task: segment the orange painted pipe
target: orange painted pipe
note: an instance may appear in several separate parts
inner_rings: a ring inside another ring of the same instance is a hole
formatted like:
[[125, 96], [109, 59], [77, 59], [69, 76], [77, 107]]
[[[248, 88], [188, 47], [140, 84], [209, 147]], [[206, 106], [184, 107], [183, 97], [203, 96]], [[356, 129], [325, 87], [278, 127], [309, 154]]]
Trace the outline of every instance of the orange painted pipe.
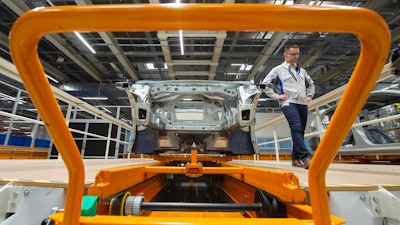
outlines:
[[[149, 166], [145, 167], [145, 172], [150, 173], [171, 174], [186, 174], [186, 167], [172, 166]], [[241, 169], [243, 168], [227, 167], [201, 167], [201, 174], [241, 174], [243, 170]]]
[[191, 150], [191, 163], [193, 164], [197, 164], [197, 150]]
[[10, 34], [10, 47], [13, 60], [28, 92], [64, 161], [68, 169], [69, 179], [67, 198], [65, 206], [64, 225], [79, 224], [80, 207], [83, 190], [84, 172], [83, 163], [76, 145], [70, 133], [46, 78], [38, 57], [37, 48], [40, 37], [50, 33], [81, 31], [138, 31], [179, 30], [274, 31], [299, 31], [342, 32], [355, 34], [359, 38], [361, 45], [361, 51], [359, 59], [344, 95], [312, 161], [309, 172], [309, 184], [314, 222], [318, 225], [326, 225], [331, 224], [325, 183], [326, 170], [336, 154], [340, 145], [366, 100], [375, 83], [386, 60], [390, 49], [390, 35], [386, 22], [376, 13], [366, 8], [342, 7], [323, 7], [299, 5], [288, 6], [284, 5], [250, 4], [141, 4], [129, 5], [118, 4], [110, 5], [64, 6], [57, 7], [39, 8], [25, 13], [15, 22]]

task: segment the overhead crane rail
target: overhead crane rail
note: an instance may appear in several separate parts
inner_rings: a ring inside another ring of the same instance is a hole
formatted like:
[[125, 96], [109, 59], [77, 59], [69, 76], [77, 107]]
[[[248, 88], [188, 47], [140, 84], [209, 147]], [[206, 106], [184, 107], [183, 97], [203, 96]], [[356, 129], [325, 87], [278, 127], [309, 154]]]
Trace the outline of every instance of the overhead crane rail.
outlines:
[[332, 221], [329, 213], [328, 200], [326, 195], [325, 178], [326, 171], [374, 85], [386, 60], [390, 47], [390, 35], [387, 25], [379, 15], [367, 9], [348, 7], [322, 7], [298, 5], [289, 6], [283, 5], [225, 4], [134, 4], [130, 5], [100, 5], [39, 8], [26, 13], [15, 22], [10, 35], [10, 46], [12, 57], [22, 79], [43, 121], [63, 159], [69, 171], [69, 181], [64, 213], [56, 213], [51, 218], [58, 224], [72, 225], [81, 224], [168, 224], [180, 222], [194, 224], [214, 224], [222, 222], [214, 218], [210, 219], [204, 218], [195, 220], [191, 218], [154, 218], [150, 221], [143, 217], [118, 217], [112, 216], [80, 217], [84, 186], [84, 166], [75, 142], [68, 128], [47, 80], [37, 52], [37, 46], [41, 37], [50, 33], [80, 31], [111, 31], [176, 30], [225, 30], [234, 31], [245, 30], [302, 31], [341, 32], [352, 33], [359, 38], [361, 45], [360, 56], [342, 99], [320, 145], [309, 168], [309, 191], [312, 208], [312, 221], [289, 218], [271, 219], [224, 219], [223, 223], [245, 224], [308, 224], [327, 225], [342, 223]]

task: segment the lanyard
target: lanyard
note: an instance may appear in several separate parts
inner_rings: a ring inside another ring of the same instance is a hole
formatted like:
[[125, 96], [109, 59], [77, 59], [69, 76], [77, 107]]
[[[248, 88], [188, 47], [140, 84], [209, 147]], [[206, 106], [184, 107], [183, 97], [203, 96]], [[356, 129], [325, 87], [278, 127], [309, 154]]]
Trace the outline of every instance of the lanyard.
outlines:
[[[288, 65], [288, 70], [289, 72], [296, 81], [297, 81], [297, 78], [296, 77], [292, 72], [290, 65]], [[295, 69], [298, 76], [300, 73], [300, 67], [296, 66], [296, 69]]]

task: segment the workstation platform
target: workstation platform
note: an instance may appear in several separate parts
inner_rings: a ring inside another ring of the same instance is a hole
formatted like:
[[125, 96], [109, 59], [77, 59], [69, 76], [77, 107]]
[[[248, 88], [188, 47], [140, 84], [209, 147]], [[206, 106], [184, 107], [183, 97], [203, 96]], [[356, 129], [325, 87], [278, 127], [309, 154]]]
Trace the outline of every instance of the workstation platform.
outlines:
[[[391, 213], [388, 207], [399, 202], [389, 199], [399, 199], [390, 196], [400, 196], [400, 165], [346, 164], [339, 164], [333, 163], [329, 167], [326, 178], [326, 185], [328, 193], [331, 215], [341, 217], [349, 224], [359, 224], [360, 217], [363, 224], [371, 225], [380, 223], [384, 218], [396, 221], [396, 213]], [[12, 183], [12, 190], [22, 194], [28, 192], [30, 197], [23, 197], [19, 203], [19, 207], [29, 207], [38, 202], [31, 199], [46, 198], [46, 207], [34, 219], [38, 221], [49, 214], [49, 210], [55, 206], [62, 207], [65, 200], [65, 192], [68, 188], [68, 173], [64, 161], [57, 160], [6, 160], [0, 161], [0, 186], [4, 189]], [[159, 186], [163, 183], [159, 176], [152, 178], [151, 174], [160, 167], [161, 161], [150, 158], [133, 158], [129, 159], [84, 159], [85, 173], [85, 192], [90, 192], [102, 186], [106, 188], [110, 185], [121, 185], [128, 176], [134, 179], [142, 176], [141, 170], [147, 170], [149, 175], [145, 175], [152, 180], [142, 191], [147, 199], [151, 189]], [[257, 177], [260, 185], [264, 188], [279, 186], [279, 180], [284, 179], [286, 174], [292, 174], [298, 178], [298, 189], [292, 193], [304, 192], [309, 194], [308, 170], [301, 168], [292, 167], [290, 160], [273, 161], [269, 160], [239, 160], [235, 159], [230, 161], [221, 163], [226, 171], [241, 170], [243, 182], [250, 181]], [[222, 185], [222, 190], [229, 191], [238, 195], [251, 196], [251, 191], [244, 187], [240, 181], [236, 181], [228, 176], [223, 176], [228, 185]], [[206, 167], [201, 167], [204, 174], [196, 177], [188, 178], [192, 184], [188, 193], [202, 193], [203, 188], [201, 180], [209, 178]], [[4, 222], [11, 225], [16, 218], [20, 219], [25, 218], [26, 210], [19, 209], [13, 218]], [[279, 192], [291, 192], [288, 184], [281, 180], [283, 185]], [[101, 175], [106, 175], [108, 170], [110, 174], [115, 174], [116, 180], [107, 177], [100, 183]], [[172, 176], [179, 179], [179, 169], [177, 174], [168, 174], [165, 170], [167, 180]], [[275, 177], [270, 175], [275, 171], [280, 174], [278, 180], [271, 180]], [[381, 207], [382, 213], [373, 212], [377, 207]], [[122, 176], [117, 174], [124, 171], [129, 172]], [[309, 198], [306, 197], [305, 205], [309, 204]], [[371, 203], [379, 197], [379, 203]], [[296, 201], [296, 193], [292, 199]], [[151, 215], [159, 215], [160, 211]], [[185, 166], [182, 166], [182, 171], [185, 171]], [[252, 202], [252, 196], [247, 201]], [[173, 197], [170, 192], [169, 199]], [[51, 192], [51, 198], [47, 194]], [[161, 183], [153, 182], [158, 180]], [[288, 212], [292, 213], [292, 208]]]
[[[326, 180], [327, 190], [373, 190], [380, 186], [390, 190], [400, 190], [400, 166], [396, 165], [370, 164], [356, 164], [332, 163], [327, 171]], [[308, 170], [291, 166], [291, 161], [282, 161], [252, 160], [234, 160], [230, 163], [247, 166], [289, 171], [294, 173], [299, 179], [301, 185], [306, 188], [308, 187]]]
[[[327, 171], [326, 182], [328, 190], [372, 190], [379, 186], [389, 190], [400, 190], [400, 166], [396, 165], [368, 164], [346, 164], [340, 163], [338, 164], [332, 163]], [[37, 186], [49, 186], [66, 187], [68, 179], [68, 172], [62, 160], [5, 160], [0, 162], [0, 183], [6, 183], [12, 181], [22, 183], [25, 185], [31, 183]], [[85, 184], [87, 185], [93, 182], [98, 172], [105, 169], [137, 165], [150, 164], [157, 164], [158, 161], [148, 158], [135, 158], [131, 159], [87, 159], [83, 160], [85, 167]], [[291, 166], [291, 161], [249, 160], [232, 160], [229, 164], [234, 164], [253, 167], [289, 171], [298, 176], [300, 183], [304, 188], [308, 188], [308, 170]]]
[[[0, 160], [0, 183], [7, 183], [12, 181], [20, 185], [35, 186], [67, 187], [68, 181], [68, 172], [63, 160]], [[85, 168], [85, 184], [86, 186], [94, 182], [95, 177], [98, 172], [105, 169], [129, 166], [147, 164], [157, 163], [157, 161], [150, 159], [87, 159], [83, 160]]]

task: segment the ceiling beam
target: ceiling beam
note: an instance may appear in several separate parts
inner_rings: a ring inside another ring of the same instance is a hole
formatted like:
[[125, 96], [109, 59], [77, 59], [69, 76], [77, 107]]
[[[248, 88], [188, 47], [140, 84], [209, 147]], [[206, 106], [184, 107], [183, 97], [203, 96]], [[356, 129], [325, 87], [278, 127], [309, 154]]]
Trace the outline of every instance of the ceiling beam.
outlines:
[[284, 37], [287, 33], [285, 32], [275, 32], [268, 43], [263, 49], [262, 51], [257, 58], [246, 80], [248, 81], [252, 80], [259, 71], [260, 69], [269, 58], [275, 51], [282, 41]]
[[[100, 37], [101, 36], [103, 40], [110, 49], [117, 59], [121, 64], [132, 80], [136, 81], [140, 79], [140, 76], [138, 72], [133, 66], [131, 62], [129, 60], [125, 54], [124, 56], [123, 50], [118, 46], [118, 42], [110, 32], [99, 32]], [[91, 0], [75, 0], [76, 5], [91, 5], [93, 4]]]
[[[59, 70], [54, 67], [50, 64], [44, 60], [40, 60], [45, 71], [48, 73], [57, 80], [57, 81], [62, 82], [70, 81], [72, 79], [66, 75]], [[0, 33], [0, 44], [8, 48], [9, 48], [8, 37], [7, 35], [1, 32]]]
[[[95, 79], [99, 81], [101, 80], [101, 76], [99, 72], [93, 67], [91, 66], [89, 62], [88, 62], [70, 47], [68, 45], [59, 35], [55, 34], [47, 34], [49, 35], [45, 35], [45, 37], [48, 41], [54, 45], [62, 52], [89, 74]], [[6, 5], [16, 13], [16, 14], [21, 15], [25, 12], [30, 10], [30, 8], [21, 0], [3, 0], [4, 4]], [[68, 79], [65, 75], [64, 79]]]
[[118, 46], [118, 42], [110, 32], [99, 32], [99, 34], [102, 38], [103, 40], [108, 46], [117, 59], [122, 65], [132, 80], [136, 81], [140, 79], [140, 76], [138, 72], [133, 66], [126, 55], [124, 55], [123, 50]]
[[[171, 80], [176, 80], [175, 73], [173, 66], [173, 63], [171, 55], [169, 48], [167, 37], [168, 39], [168, 37], [165, 31], [158, 31], [157, 34], [157, 36], [159, 39], [161, 47], [164, 57], [165, 62], [168, 66], [168, 73]], [[152, 3], [152, 0], [150, 0], [150, 3]]]
[[70, 59], [96, 80], [101, 82], [102, 78], [102, 77], [100, 73], [86, 60], [74, 49], [67, 44], [59, 35], [53, 34], [49, 34], [51, 35], [47, 35], [44, 37], [48, 40]]
[[391, 39], [392, 43], [397, 41], [400, 40], [400, 27], [397, 27], [391, 31]]
[[54, 78], [61, 83], [66, 82], [72, 81], [72, 78], [68, 76], [58, 69], [53, 66], [45, 60], [40, 59], [42, 66], [46, 72], [47, 75], [52, 77]]
[[[261, 53], [257, 58], [246, 80], [250, 81], [257, 75], [260, 70], [260, 69], [275, 51], [280, 44], [281, 44], [284, 37], [287, 33], [285, 32], [275, 32], [272, 36], [270, 41], [268, 43], [264, 48]], [[296, 2], [296, 4], [307, 4], [312, 1], [310, 0], [303, 0]]]
[[325, 82], [335, 77], [345, 70], [349, 70], [353, 67], [354, 67], [359, 57], [358, 55], [350, 57], [341, 64], [337, 66], [333, 69], [328, 72], [327, 74], [322, 77], [318, 77], [315, 81], [316, 83], [320, 83]]
[[8, 37], [9, 36], [1, 32], [0, 33], [0, 43], [1, 45], [6, 47], [9, 48]]
[[[175, 64], [173, 64], [171, 55], [167, 38], [168, 38], [167, 31], [157, 31], [157, 36], [159, 39], [165, 62], [166, 63], [169, 77], [171, 80], [175, 80], [176, 79], [175, 72], [173, 66]], [[149, 0], [149, 3], [152, 4], [160, 4], [160, 1], [158, 0]]]
[[209, 71], [176, 71], [175, 74], [175, 76], [209, 76]]
[[368, 8], [375, 11], [379, 11], [387, 5], [389, 3], [394, 1], [392, 0], [368, 0], [363, 7], [366, 8]]
[[219, 31], [217, 35], [217, 37], [214, 44], [214, 49], [212, 59], [212, 64], [210, 65], [209, 80], [214, 80], [216, 74], [216, 70], [218, 66], [219, 61], [222, 51], [224, 42], [227, 35], [226, 31]]
[[332, 36], [326, 36], [322, 42], [320, 40], [316, 40], [314, 46], [316, 47], [320, 46], [320, 48], [314, 49], [313, 49], [305, 54], [309, 56], [303, 57], [301, 57], [298, 62], [298, 64], [302, 66], [303, 68], [307, 68], [311, 65], [323, 54], [327, 51], [329, 51], [335, 43], [335, 41], [336, 37]]
[[[172, 60], [171, 54], [169, 48], [168, 37], [179, 37], [179, 32], [175, 31], [158, 31], [157, 36], [159, 37], [165, 61], [168, 67], [169, 75], [171, 79], [176, 79], [176, 76], [181, 76], [181, 74], [188, 74], [195, 75], [199, 74], [203, 75], [207, 74], [209, 80], [214, 80], [222, 51], [224, 42], [227, 35], [226, 31], [185, 31], [184, 36], [186, 38], [200, 38], [215, 37], [214, 47], [212, 55], [212, 59], [210, 64], [210, 68], [208, 72], [202, 71], [175, 71], [173, 66], [178, 64], [175, 64], [176, 60]], [[149, 0], [149, 4], [158, 4], [161, 2], [158, 0]], [[179, 64], [180, 65], [204, 65], [193, 62], [198, 60], [191, 60], [194, 64]], [[225, 0], [224, 3], [235, 3], [235, 0]], [[201, 63], [205, 60], [201, 60], [200, 59]]]
[[217, 65], [217, 63], [213, 63], [213, 61], [211, 60], [172, 60], [172, 64], [168, 65], [167, 63], [167, 66], [174, 65]]

